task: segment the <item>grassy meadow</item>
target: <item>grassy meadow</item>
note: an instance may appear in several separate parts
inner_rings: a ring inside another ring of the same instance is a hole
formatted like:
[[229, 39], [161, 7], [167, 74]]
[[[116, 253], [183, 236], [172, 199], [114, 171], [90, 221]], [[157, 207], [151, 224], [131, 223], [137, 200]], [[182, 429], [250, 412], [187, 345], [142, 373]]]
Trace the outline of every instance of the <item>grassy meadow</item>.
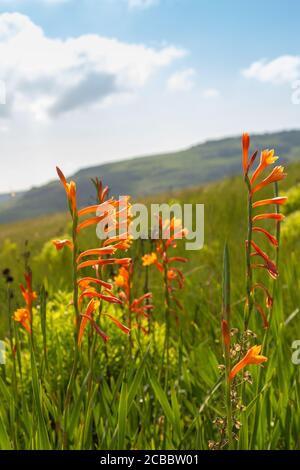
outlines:
[[[182, 266], [184, 285], [174, 291], [175, 303], [169, 299], [166, 279], [155, 265], [143, 266], [143, 257], [157, 249], [151, 241], [135, 241], [120, 257], [134, 260], [128, 297], [123, 284], [119, 284], [120, 264], [109, 264], [101, 269], [101, 280], [113, 284], [111, 298], [123, 298], [122, 305], [100, 298], [92, 317], [86, 312], [80, 321], [86, 320], [81, 342], [78, 347], [79, 326], [76, 320], [76, 307], [82, 313], [91, 302], [89, 295], [78, 305], [78, 287], [74, 295], [74, 259], [68, 245], [57, 252], [51, 240], [70, 239], [77, 221], [67, 212], [0, 225], [0, 267], [2, 274], [0, 282], [0, 338], [6, 342], [6, 363], [1, 366], [0, 385], [0, 449], [226, 449], [300, 449], [300, 367], [292, 363], [292, 343], [299, 339], [300, 277], [299, 259], [300, 251], [300, 165], [295, 163], [287, 166], [288, 177], [279, 184], [279, 195], [289, 195], [289, 201], [281, 209], [287, 215], [281, 226], [279, 250], [271, 246], [262, 234], [256, 235], [260, 247], [274, 259], [278, 257], [279, 278], [274, 281], [263, 269], [254, 273], [256, 282], [261, 283], [272, 293], [273, 303], [269, 313], [269, 327], [265, 329], [259, 312], [253, 310], [248, 325], [248, 339], [244, 334], [247, 268], [245, 249], [248, 228], [247, 213], [247, 189], [242, 175], [185, 190], [175, 190], [156, 196], [147, 196], [142, 202], [201, 203], [205, 205], [205, 247], [198, 251], [185, 251], [183, 240], [169, 250], [169, 256], [188, 258]], [[263, 344], [263, 354], [269, 360], [261, 365], [251, 365], [236, 376], [229, 391], [223, 347], [221, 320], [229, 312], [232, 331], [230, 361], [233, 365], [238, 362], [245, 348]], [[19, 287], [28, 272], [32, 273], [32, 291], [28, 286], [27, 293], [37, 292], [29, 301], [31, 314], [25, 321], [31, 333], [19, 322], [12, 319], [15, 310], [24, 308], [24, 298]], [[94, 224], [80, 231], [73, 247], [77, 254], [99, 246]], [[130, 310], [130, 302], [149, 292], [153, 294], [140, 302], [141, 310]], [[274, 184], [261, 191], [264, 198], [273, 197]], [[264, 226], [274, 233], [274, 220], [267, 220]], [[85, 276], [94, 276], [91, 266], [84, 268]], [[262, 291], [257, 294], [262, 306], [265, 299]], [[224, 263], [223, 256], [225, 242], [229, 248]], [[151, 304], [153, 309], [143, 309]]]

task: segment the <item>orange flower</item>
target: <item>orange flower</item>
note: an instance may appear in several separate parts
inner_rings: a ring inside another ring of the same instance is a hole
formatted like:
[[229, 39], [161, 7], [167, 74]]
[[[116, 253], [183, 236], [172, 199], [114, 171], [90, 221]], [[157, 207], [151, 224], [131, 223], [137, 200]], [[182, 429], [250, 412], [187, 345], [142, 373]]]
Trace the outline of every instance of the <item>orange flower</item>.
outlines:
[[264, 266], [260, 264], [254, 265], [253, 264], [254, 269], [255, 267], [259, 268], [263, 268], [267, 269], [270, 275], [273, 279], [277, 278], [279, 273], [278, 272], [277, 268], [274, 262], [270, 260], [270, 259], [266, 253], [258, 247], [258, 245], [253, 241], [251, 241], [251, 244], [255, 251], [255, 252], [250, 255], [253, 256], [260, 256], [265, 262]]
[[284, 167], [282, 166], [276, 166], [270, 174], [260, 183], [255, 186], [251, 191], [252, 195], [259, 190], [265, 187], [269, 184], [283, 180], [287, 175], [284, 171]]
[[76, 261], [78, 264], [80, 260], [84, 257], [89, 256], [93, 256], [93, 255], [97, 256], [110, 255], [115, 253], [116, 251], [117, 250], [113, 247], [102, 247], [104, 248], [100, 248], [90, 249], [83, 252], [78, 256]]
[[266, 214], [261, 214], [257, 215], [252, 218], [252, 222], [254, 222], [258, 220], [271, 219], [278, 221], [280, 221], [284, 220], [285, 216], [283, 214], [277, 213], [264, 213]]
[[52, 242], [54, 246], [55, 246], [58, 251], [62, 250], [65, 246], [68, 246], [72, 251], [73, 249], [73, 243], [69, 240], [65, 239], [63, 240], [53, 240]]
[[99, 305], [99, 302], [94, 299], [91, 299], [86, 308], [85, 313], [81, 321], [78, 338], [78, 345], [80, 345], [82, 341], [83, 334], [87, 323], [90, 318], [92, 318], [92, 315], [96, 309]]
[[250, 182], [251, 186], [267, 166], [273, 164], [277, 159], [278, 161], [278, 157], [274, 156], [275, 151], [273, 150], [265, 150], [261, 152], [261, 154], [260, 163], [254, 172], [251, 178]]
[[30, 314], [28, 310], [24, 308], [19, 308], [21, 309], [16, 310], [13, 316], [14, 321], [21, 323], [24, 328], [26, 329], [29, 334], [31, 334], [30, 319]]
[[132, 272], [132, 264], [131, 266], [127, 265], [129, 266], [121, 266], [119, 269], [118, 275], [114, 278], [115, 284], [125, 292], [126, 303], [127, 302], [129, 302], [130, 296], [131, 281], [130, 279]]
[[116, 206], [117, 202], [112, 198], [108, 200], [101, 203], [83, 208], [78, 211], [78, 215], [79, 217], [90, 214], [95, 214], [100, 211], [104, 214], [101, 215], [108, 213], [111, 208]]
[[249, 349], [243, 359], [236, 364], [231, 371], [229, 376], [229, 380], [231, 380], [244, 368], [249, 365], [255, 364], [256, 365], [261, 364], [267, 361], [268, 359], [267, 357], [260, 355], [260, 354], [262, 347], [261, 345], [255, 345]]
[[92, 317], [93, 316], [88, 316], [84, 314], [81, 314], [82, 318], [84, 319], [84, 318], [91, 322], [92, 327], [96, 332], [103, 340], [105, 343], [109, 340], [109, 336], [101, 330], [97, 323], [96, 323]]
[[88, 267], [103, 266], [111, 264], [122, 265], [127, 265], [131, 262], [131, 258], [123, 258], [119, 259], [115, 258], [111, 258], [109, 259], [103, 259], [91, 260], [83, 262], [77, 265], [77, 270], [79, 270]]
[[121, 323], [118, 319], [111, 315], [106, 313], [103, 313], [102, 315], [107, 317], [120, 329], [126, 334], [129, 335], [130, 333], [130, 328], [127, 327]]
[[155, 252], [153, 252], [149, 254], [145, 254], [142, 258], [143, 264], [144, 267], [149, 266], [153, 264], [154, 264], [157, 259], [157, 256]]
[[266, 307], [270, 309], [273, 305], [273, 299], [271, 295], [265, 285], [261, 283], [258, 283], [254, 285], [252, 289], [252, 291], [253, 293], [255, 289], [261, 289], [264, 293], [266, 297]]
[[123, 275], [119, 273], [118, 275], [114, 277], [114, 282], [116, 286], [120, 288], [124, 288], [126, 285], [126, 280]]
[[113, 295], [109, 292], [108, 291], [107, 295], [97, 292], [96, 289], [92, 288], [91, 289], [84, 291], [80, 294], [78, 302], [80, 306], [81, 305], [83, 300], [85, 297], [92, 298], [97, 298], [113, 304], [122, 304], [122, 301], [118, 298]]
[[91, 277], [86, 277], [78, 280], [77, 282], [81, 290], [85, 290], [90, 288], [90, 284], [96, 284], [108, 290], [112, 290], [113, 286], [112, 284], [104, 281], [103, 280]]
[[242, 142], [243, 154], [242, 163], [243, 165], [244, 175], [246, 175], [248, 166], [249, 153], [250, 141], [250, 137], [248, 133], [244, 133], [242, 137]]
[[278, 205], [282, 205], [286, 203], [288, 199], [287, 197], [276, 197], [274, 198], [262, 200], [257, 201], [252, 204], [252, 208], [256, 208], [264, 205], [268, 205], [273, 204]]
[[95, 225], [102, 221], [105, 217], [105, 215], [101, 215], [101, 216], [92, 217], [85, 220], [79, 224], [78, 223], [77, 229], [77, 233], [81, 232], [79, 231], [86, 228], [92, 225]]
[[97, 178], [93, 179], [92, 180], [97, 192], [98, 201], [102, 203], [106, 198], [108, 196], [109, 188], [110, 187], [106, 186], [103, 189], [103, 184], [101, 179]]
[[66, 192], [69, 203], [70, 208], [74, 214], [74, 211], [75, 213], [77, 207], [76, 198], [76, 185], [74, 181], [71, 181], [69, 184], [61, 170], [57, 167], [56, 166], [56, 170], [60, 180], [63, 185]]
[[154, 308], [153, 305], [148, 303], [144, 304], [144, 300], [145, 301], [152, 299], [152, 293], [146, 293], [139, 298], [134, 300], [130, 306], [130, 311], [136, 314], [139, 319], [142, 316], [148, 318], [151, 311]]
[[264, 234], [268, 239], [273, 246], [278, 247], [278, 240], [271, 234], [266, 230], [262, 228], [258, 227], [254, 227], [253, 226], [252, 231], [256, 232], [260, 232]]
[[21, 283], [20, 287], [24, 299], [29, 312], [31, 311], [33, 301], [37, 299], [37, 295], [36, 292], [32, 291], [32, 277], [31, 273], [26, 273], [25, 275], [26, 285], [26, 289]]
[[167, 272], [167, 276], [169, 280], [173, 280], [176, 279], [177, 275], [175, 271], [171, 269], [170, 268]]

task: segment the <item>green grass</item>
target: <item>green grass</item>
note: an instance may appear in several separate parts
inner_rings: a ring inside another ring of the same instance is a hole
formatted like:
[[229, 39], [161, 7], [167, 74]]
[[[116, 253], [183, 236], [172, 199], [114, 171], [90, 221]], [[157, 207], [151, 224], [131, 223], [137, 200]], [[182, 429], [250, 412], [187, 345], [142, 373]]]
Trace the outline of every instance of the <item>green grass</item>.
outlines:
[[[24, 270], [24, 242], [29, 239], [30, 262], [34, 275], [34, 287], [38, 292], [44, 284], [49, 297], [40, 297], [34, 310], [34, 349], [30, 346], [25, 330], [17, 328], [16, 374], [17, 380], [14, 385], [12, 356], [8, 354], [6, 366], [1, 368], [0, 389], [0, 448], [41, 449], [207, 449], [210, 441], [219, 441], [219, 435], [214, 419], [225, 415], [224, 382], [217, 365], [223, 362], [220, 326], [222, 303], [222, 263], [224, 243], [228, 242], [231, 270], [231, 325], [242, 329], [245, 292], [245, 271], [244, 244], [247, 228], [245, 186], [240, 176], [201, 187], [147, 198], [147, 202], [174, 201], [205, 204], [205, 246], [202, 251], [186, 253], [183, 244], [179, 243], [175, 253], [190, 257], [184, 268], [185, 289], [178, 295], [184, 306], [178, 322], [172, 317], [170, 339], [170, 363], [167, 383], [162, 361], [165, 330], [163, 292], [160, 278], [154, 269], [150, 269], [150, 288], [154, 297], [153, 328], [154, 336], [146, 336], [133, 332], [133, 357], [128, 356], [128, 337], [105, 320], [101, 326], [111, 337], [106, 345], [97, 337], [94, 359], [93, 381], [90, 380], [90, 353], [91, 330], [85, 338], [79, 360], [78, 372], [72, 392], [71, 405], [66, 409], [65, 396], [73, 358], [73, 310], [70, 304], [72, 279], [68, 252], [56, 253], [49, 240], [69, 233], [70, 223], [66, 215], [62, 214], [1, 226], [0, 268], [11, 268], [14, 279], [11, 311], [22, 303], [18, 286]], [[295, 312], [300, 308], [299, 225], [295, 216], [300, 206], [294, 188], [293, 206], [288, 209], [289, 214], [282, 228], [282, 244], [280, 254], [280, 277], [276, 284], [274, 309], [265, 352], [269, 359], [264, 368], [250, 366], [254, 384], [245, 386], [243, 394], [246, 408], [240, 415], [242, 426], [234, 448], [247, 449], [299, 449], [300, 412], [299, 381], [300, 367], [292, 364], [292, 341], [299, 339], [299, 315]], [[134, 282], [134, 296], [142, 295], [145, 272], [140, 263], [141, 247], [139, 242], [130, 253], [137, 259]], [[8, 333], [8, 315], [5, 283], [1, 280], [0, 324], [3, 337]], [[300, 167], [297, 163], [289, 168], [289, 176], [281, 186], [283, 191], [296, 186], [300, 176]], [[258, 334], [257, 344], [262, 344], [264, 333], [260, 318], [253, 315], [250, 328]], [[82, 246], [94, 246], [96, 239], [92, 230], [85, 233], [81, 241]], [[125, 322], [123, 309], [111, 306], [109, 311]], [[106, 276], [109, 280], [114, 273], [106, 270]]]

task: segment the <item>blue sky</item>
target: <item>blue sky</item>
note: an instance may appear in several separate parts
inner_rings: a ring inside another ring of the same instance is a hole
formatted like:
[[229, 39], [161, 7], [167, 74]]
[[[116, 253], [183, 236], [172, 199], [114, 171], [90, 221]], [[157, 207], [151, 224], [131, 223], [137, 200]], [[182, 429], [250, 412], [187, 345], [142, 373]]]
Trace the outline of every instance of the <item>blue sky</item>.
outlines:
[[259, 132], [299, 127], [300, 107], [292, 103], [292, 87], [297, 85], [300, 75], [299, 29], [300, 3], [295, 0], [280, 1], [200, 0], [0, 0], [0, 79], [6, 88], [6, 104], [0, 104], [0, 144], [2, 171], [0, 177], [0, 193], [40, 184], [55, 177], [54, 168], [57, 163], [69, 174], [81, 167], [133, 156], [182, 148], [207, 139], [241, 133], [245, 130]]

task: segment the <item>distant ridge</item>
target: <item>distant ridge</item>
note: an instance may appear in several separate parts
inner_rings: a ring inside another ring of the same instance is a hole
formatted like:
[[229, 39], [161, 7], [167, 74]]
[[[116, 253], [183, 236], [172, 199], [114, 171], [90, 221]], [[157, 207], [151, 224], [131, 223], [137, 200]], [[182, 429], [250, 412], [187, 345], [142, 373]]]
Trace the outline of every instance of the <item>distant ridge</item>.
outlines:
[[[109, 163], [82, 169], [71, 177], [77, 182], [80, 205], [94, 202], [93, 190], [88, 180], [92, 177], [102, 177], [105, 184], [110, 186], [112, 194], [121, 195], [129, 194], [134, 197], [146, 195], [199, 185], [225, 177], [235, 175], [241, 171], [240, 155], [241, 149], [240, 136], [210, 141], [176, 152], [135, 158], [123, 161]], [[40, 187], [16, 194], [13, 198], [8, 195], [0, 195], [0, 223], [32, 218], [45, 214], [66, 210], [66, 203], [63, 190], [56, 180]], [[275, 148], [283, 163], [289, 162], [300, 161], [300, 129], [252, 136], [253, 147], [264, 148]]]

